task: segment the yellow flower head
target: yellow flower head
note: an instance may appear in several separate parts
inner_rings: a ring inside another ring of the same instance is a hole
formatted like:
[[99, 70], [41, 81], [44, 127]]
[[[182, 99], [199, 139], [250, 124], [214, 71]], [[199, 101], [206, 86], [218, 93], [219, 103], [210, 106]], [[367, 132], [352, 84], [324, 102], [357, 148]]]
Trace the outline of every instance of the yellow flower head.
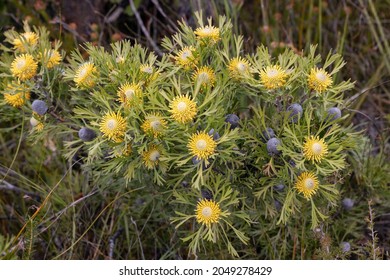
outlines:
[[276, 89], [282, 87], [286, 82], [287, 75], [286, 73], [281, 67], [277, 65], [272, 65], [274, 66], [268, 66], [260, 72], [260, 78], [263, 85], [268, 89]]
[[130, 144], [126, 144], [128, 145], [124, 147], [115, 147], [113, 151], [113, 154], [115, 158], [121, 158], [130, 156], [132, 152], [132, 146]]
[[15, 38], [12, 43], [13, 44], [15, 49], [20, 51], [22, 52], [26, 52], [26, 50], [25, 46], [33, 46], [37, 45], [39, 37], [38, 36], [35, 32], [26, 32], [22, 34], [21, 35], [22, 38]]
[[129, 107], [133, 105], [138, 101], [140, 101], [140, 97], [142, 96], [142, 92], [140, 87], [138, 84], [125, 82], [125, 84], [121, 85], [117, 93], [118, 97], [118, 101], [122, 103], [127, 107]]
[[218, 42], [220, 39], [220, 29], [213, 26], [206, 25], [205, 27], [198, 27], [194, 33], [197, 37], [198, 39], [214, 43]]
[[211, 136], [205, 132], [196, 132], [198, 133], [192, 135], [187, 146], [189, 149], [191, 154], [197, 158], [199, 160], [207, 159], [215, 153], [215, 149], [217, 145], [217, 144]]
[[22, 81], [30, 79], [36, 75], [38, 66], [37, 62], [34, 59], [30, 54], [23, 54], [18, 56], [17, 56], [11, 64], [11, 71], [13, 76], [20, 79]]
[[319, 137], [317, 137], [311, 136], [306, 138], [306, 142], [304, 143], [303, 150], [304, 155], [307, 160], [311, 160], [312, 162], [317, 161], [315, 162], [320, 162], [324, 156], [328, 153], [328, 147], [326, 143], [325, 143], [323, 139], [319, 139]]
[[78, 87], [90, 88], [94, 86], [96, 84], [97, 76], [97, 69], [93, 63], [91, 62], [87, 62], [83, 64], [76, 70], [76, 74], [74, 78], [74, 81]]
[[122, 142], [125, 134], [126, 127], [126, 123], [125, 119], [121, 116], [119, 112], [115, 114], [114, 112], [108, 112], [102, 119], [100, 123], [100, 131], [109, 139], [114, 141], [115, 142]]
[[51, 50], [53, 49], [47, 50], [47, 48], [44, 52], [43, 56], [46, 62], [46, 67], [49, 69], [53, 68], [53, 67], [58, 65], [61, 61], [62, 60], [62, 56], [60, 54], [57, 50]]
[[309, 200], [316, 192], [319, 187], [319, 182], [317, 177], [314, 173], [310, 172], [304, 172], [297, 178], [297, 182], [295, 184], [295, 188], [296, 188], [298, 192], [303, 194], [305, 198]]
[[193, 65], [195, 64], [194, 51], [196, 50], [191, 46], [189, 47], [185, 47], [179, 52], [175, 58], [176, 63], [181, 66], [187, 69], [188, 69]]
[[207, 66], [203, 66], [199, 68], [198, 68], [192, 77], [194, 81], [199, 83], [203, 86], [213, 86], [215, 82], [216, 79], [215, 76], [213, 69]]
[[162, 151], [159, 146], [154, 145], [150, 145], [147, 150], [143, 152], [142, 156], [143, 158], [143, 162], [146, 168], [151, 169], [158, 165], [160, 156], [161, 156], [162, 152]]
[[195, 102], [188, 97], [186, 96], [181, 95], [177, 97], [171, 102], [170, 107], [171, 108], [170, 112], [175, 120], [180, 123], [187, 123], [193, 120], [196, 115], [197, 111], [197, 107]]
[[195, 212], [196, 212], [196, 218], [198, 223], [203, 224], [204, 224], [209, 227], [210, 225], [214, 223], [218, 223], [220, 217], [221, 211], [219, 204], [212, 200], [202, 199], [202, 200], [198, 202]]
[[158, 114], [153, 114], [155, 115], [150, 115], [146, 117], [146, 119], [142, 125], [141, 127], [144, 132], [152, 135], [156, 138], [163, 134], [164, 130], [167, 126], [167, 122]]
[[153, 74], [154, 71], [153, 66], [152, 66], [149, 64], [142, 64], [140, 67], [140, 71], [147, 74]]
[[248, 73], [249, 73], [250, 67], [250, 65], [248, 61], [244, 58], [234, 58], [230, 60], [228, 67], [229, 73], [231, 77], [235, 78], [239, 78]]
[[308, 82], [310, 89], [311, 89], [320, 93], [325, 91], [331, 86], [333, 82], [331, 77], [330, 76], [325, 70], [316, 68], [311, 69], [310, 73], [308, 77]]
[[28, 88], [24, 85], [23, 85], [18, 82], [17, 83], [9, 84], [7, 86], [6, 91], [4, 94], [4, 99], [6, 103], [16, 108], [18, 108], [24, 105], [26, 100], [30, 100], [30, 92]]

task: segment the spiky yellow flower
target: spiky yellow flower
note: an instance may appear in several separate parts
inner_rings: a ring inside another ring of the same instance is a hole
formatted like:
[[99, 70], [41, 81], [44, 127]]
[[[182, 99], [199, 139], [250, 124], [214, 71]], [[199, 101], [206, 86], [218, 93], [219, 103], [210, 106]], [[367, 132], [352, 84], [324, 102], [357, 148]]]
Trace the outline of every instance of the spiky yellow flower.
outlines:
[[133, 105], [138, 101], [139, 102], [142, 95], [142, 93], [141, 89], [139, 85], [134, 83], [129, 83], [127, 82], [121, 86], [117, 92], [118, 98], [117, 100], [124, 104], [127, 108]]
[[197, 158], [199, 160], [206, 160], [215, 153], [215, 149], [217, 145], [217, 144], [211, 136], [205, 132], [196, 132], [198, 133], [192, 135], [187, 146], [189, 149], [191, 154]]
[[215, 223], [218, 223], [221, 214], [221, 210], [219, 204], [212, 200], [203, 199], [198, 202], [195, 212], [196, 212], [196, 218], [198, 223], [206, 225], [208, 228], [211, 224]]
[[184, 68], [188, 69], [195, 64], [195, 59], [194, 54], [195, 48], [191, 46], [189, 47], [185, 47], [179, 52], [175, 58], [176, 63]]
[[126, 126], [127, 125], [125, 119], [119, 114], [121, 113], [108, 112], [102, 119], [100, 123], [100, 131], [109, 139], [114, 141], [115, 142], [122, 142], [125, 134]]
[[272, 66], [268, 66], [262, 70], [261, 70], [260, 74], [260, 78], [263, 85], [268, 89], [276, 89], [281, 87], [285, 85], [287, 76], [286, 72], [279, 66], [278, 65], [274, 65]]
[[202, 66], [196, 70], [192, 77], [194, 81], [199, 83], [204, 87], [209, 86], [213, 86], [216, 80], [214, 72], [212, 68], [208, 66]]
[[152, 135], [156, 138], [163, 134], [165, 129], [167, 125], [167, 122], [158, 114], [154, 114], [152, 115], [148, 115], [143, 123], [141, 127], [144, 132]]
[[44, 124], [41, 122], [40, 122], [33, 128], [38, 132], [39, 132], [43, 130], [44, 128]]
[[8, 84], [5, 92], [4, 93], [4, 99], [6, 103], [16, 108], [18, 108], [24, 105], [26, 100], [30, 100], [30, 92], [28, 88], [28, 87], [17, 82], [17, 83]]
[[239, 78], [243, 76], [244, 75], [248, 74], [250, 69], [250, 65], [248, 61], [244, 58], [234, 58], [230, 60], [228, 67], [229, 73], [231, 77], [235, 78]]
[[317, 177], [314, 173], [310, 172], [303, 172], [303, 173], [299, 175], [295, 184], [295, 188], [296, 188], [298, 192], [303, 194], [305, 198], [309, 200], [316, 192], [318, 190], [319, 186], [319, 182]]
[[161, 156], [162, 152], [161, 148], [158, 146], [152, 144], [152, 145], [149, 146], [147, 150], [143, 152], [142, 156], [144, 165], [149, 169], [153, 169], [154, 167], [158, 165], [160, 156]]
[[310, 73], [308, 76], [308, 82], [309, 88], [315, 91], [320, 93], [325, 91], [331, 86], [333, 82], [331, 77], [326, 71], [321, 68], [320, 69], [316, 67], [311, 69]]
[[197, 111], [197, 108], [196, 103], [187, 96], [186, 96], [181, 95], [177, 97], [171, 102], [170, 107], [171, 108], [170, 112], [175, 120], [180, 123], [186, 123], [192, 121], [196, 115]]
[[207, 26], [197, 28], [195, 32], [194, 33], [197, 37], [198, 39], [214, 43], [218, 42], [220, 39], [220, 29], [213, 26], [205, 25]]
[[154, 71], [153, 66], [152, 66], [149, 64], [142, 64], [140, 67], [140, 71], [144, 73], [151, 74], [153, 74]]
[[304, 143], [303, 150], [304, 155], [307, 160], [311, 160], [312, 162], [317, 161], [315, 162], [320, 162], [324, 156], [328, 153], [328, 147], [324, 140], [325, 139], [319, 139], [319, 137], [317, 137], [311, 136], [306, 138], [306, 142]]
[[115, 147], [113, 151], [113, 156], [116, 158], [121, 158], [130, 156], [132, 152], [132, 146], [130, 144], [126, 144], [128, 145], [124, 147]]
[[21, 38], [15, 38], [12, 43], [13, 44], [15, 49], [20, 51], [22, 52], [26, 52], [26, 48], [25, 46], [31, 47], [37, 45], [39, 37], [38, 36], [35, 32], [26, 32], [22, 34], [21, 33]]
[[74, 78], [74, 81], [78, 87], [90, 88], [94, 86], [96, 84], [97, 76], [97, 69], [93, 62], [86, 62], [79, 66], [80, 67], [76, 70], [76, 74]]
[[51, 50], [45, 49], [44, 52], [43, 56], [45, 60], [47, 69], [50, 69], [56, 66], [61, 62], [62, 58], [62, 57], [58, 51], [57, 50], [49, 49]]
[[13, 76], [18, 78], [22, 81], [30, 79], [36, 75], [38, 66], [37, 62], [34, 59], [32, 55], [28, 54], [23, 54], [18, 56], [14, 59], [14, 60], [11, 65], [11, 71]]

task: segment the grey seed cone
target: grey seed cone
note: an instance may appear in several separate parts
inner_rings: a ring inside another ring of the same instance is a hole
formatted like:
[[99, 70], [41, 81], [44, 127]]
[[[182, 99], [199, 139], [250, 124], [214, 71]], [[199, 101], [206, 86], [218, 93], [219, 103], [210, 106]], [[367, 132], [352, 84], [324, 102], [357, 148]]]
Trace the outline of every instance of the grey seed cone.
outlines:
[[344, 198], [342, 201], [342, 206], [343, 206], [345, 210], [349, 210], [353, 208], [354, 204], [354, 201], [352, 199], [348, 198]]
[[340, 245], [340, 247], [343, 253], [346, 253], [350, 251], [351, 250], [351, 246], [349, 242], [341, 242]]
[[286, 185], [280, 184], [276, 185], [273, 187], [274, 190], [280, 192], [284, 190], [285, 186]]
[[202, 189], [201, 192], [202, 198], [209, 200], [212, 200], [213, 199], [213, 195], [210, 191], [206, 189]]
[[272, 138], [268, 140], [267, 145], [267, 151], [272, 155], [276, 155], [280, 153], [280, 152], [277, 148], [280, 144], [280, 140], [276, 138]]
[[297, 103], [292, 103], [287, 109], [290, 113], [289, 117], [293, 123], [295, 123], [300, 119], [302, 115], [303, 109], [301, 105]]
[[40, 100], [34, 100], [32, 104], [32, 110], [36, 113], [40, 115], [43, 115], [47, 113], [48, 107], [44, 101]]
[[215, 141], [219, 140], [220, 136], [218, 132], [214, 132], [216, 131], [212, 128], [208, 133], [211, 137], [212, 136], [214, 141]]
[[276, 136], [273, 129], [271, 128], [267, 128], [261, 132], [262, 136], [262, 141], [265, 142], [272, 138], [274, 138]]
[[238, 127], [239, 127], [239, 123], [240, 119], [237, 115], [233, 114], [227, 114], [225, 118], [225, 122], [230, 123], [231, 125], [230, 129], [234, 129]]
[[84, 127], [80, 129], [78, 133], [80, 139], [87, 142], [90, 141], [91, 141], [96, 137], [96, 133], [91, 129]]
[[337, 119], [341, 118], [341, 110], [339, 108], [335, 107], [332, 107], [327, 110], [327, 119], [331, 119], [329, 120], [333, 121]]

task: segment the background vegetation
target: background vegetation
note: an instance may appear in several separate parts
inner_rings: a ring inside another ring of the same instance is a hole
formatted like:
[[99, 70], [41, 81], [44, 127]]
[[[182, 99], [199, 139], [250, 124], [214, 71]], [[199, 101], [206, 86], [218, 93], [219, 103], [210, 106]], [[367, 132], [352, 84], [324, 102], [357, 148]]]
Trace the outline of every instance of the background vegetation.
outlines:
[[[355, 89], [349, 93], [348, 101], [354, 101], [346, 124], [352, 123], [367, 136], [352, 161], [353, 172], [344, 184], [343, 196], [355, 200], [353, 208], [348, 210], [342, 207], [320, 233], [309, 229], [293, 231], [294, 240], [283, 240], [289, 247], [281, 253], [271, 249], [280, 236], [263, 236], [269, 239], [269, 246], [253, 246], [253, 251], [241, 252], [243, 258], [287, 259], [334, 258], [389, 258], [390, 242], [390, 172], [389, 162], [390, 80], [390, 0], [324, 1], [305, 0], [301, 1], [243, 1], [238, 0], [212, 1], [161, 1], [155, 0], [105, 1], [101, 0], [81, 1], [7, 0], [0, 3], [0, 33], [11, 28], [21, 31], [24, 19], [37, 26], [44, 25], [50, 30], [51, 36], [64, 42], [63, 48], [68, 52], [81, 43], [88, 41], [107, 47], [109, 43], [126, 38], [140, 43], [161, 54], [161, 39], [177, 30], [177, 20], [182, 18], [190, 24], [194, 24], [194, 11], [202, 9], [205, 15], [215, 17], [222, 13], [231, 18], [236, 32], [244, 34], [246, 51], [251, 52], [259, 42], [267, 45], [275, 55], [289, 47], [297, 53], [309, 49], [310, 44], [317, 44], [319, 52], [324, 56], [331, 50], [341, 54], [347, 62], [339, 78], [356, 80]], [[64, 159], [59, 152], [63, 147], [47, 138], [39, 145], [32, 145], [20, 131], [21, 123], [6, 123], [0, 121], [0, 258], [46, 259], [175, 259], [188, 258], [187, 249], [176, 235], [168, 217], [163, 217], [154, 211], [162, 202], [159, 194], [130, 190], [126, 193], [109, 191], [103, 181], [100, 186], [90, 184], [91, 178], [79, 171], [77, 159], [70, 162]], [[352, 248], [347, 255], [340, 253], [340, 241], [349, 241]], [[231, 258], [222, 250], [198, 258]], [[2, 109], [1, 114], [12, 114]]]

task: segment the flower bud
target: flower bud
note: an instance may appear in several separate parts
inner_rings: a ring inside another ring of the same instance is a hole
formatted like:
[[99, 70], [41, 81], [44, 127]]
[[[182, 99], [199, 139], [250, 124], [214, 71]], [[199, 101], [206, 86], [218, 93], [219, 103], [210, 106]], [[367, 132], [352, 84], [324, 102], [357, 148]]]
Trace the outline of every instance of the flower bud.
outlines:
[[332, 107], [327, 110], [327, 120], [333, 121], [340, 118], [341, 116], [341, 110], [339, 108], [335, 107]]
[[285, 186], [286, 185], [280, 184], [276, 185], [272, 188], [276, 191], [279, 192], [280, 192], [284, 190]]
[[261, 136], [263, 142], [265, 142], [272, 138], [276, 137], [275, 136], [274, 130], [271, 128], [267, 128], [261, 132], [262, 136], [262, 138]]
[[354, 201], [352, 199], [348, 198], [344, 198], [342, 201], [342, 206], [343, 206], [346, 211], [347, 209], [347, 211], [352, 209], [354, 205]]
[[30, 118], [30, 123], [32, 127], [34, 127], [38, 125], [39, 123], [39, 121], [33, 117]]
[[277, 148], [281, 143], [280, 144], [280, 140], [274, 137], [274, 138], [269, 139], [267, 143], [267, 151], [272, 155], [276, 155], [280, 153], [280, 152]]
[[300, 118], [302, 115], [303, 110], [301, 105], [297, 103], [293, 103], [286, 109], [291, 112], [289, 116], [289, 117], [293, 123], [296, 123]]
[[351, 250], [351, 246], [349, 242], [341, 242], [340, 245], [340, 247], [343, 253], [346, 253], [350, 251]]
[[84, 127], [79, 130], [78, 135], [80, 139], [86, 142], [91, 141], [96, 137], [96, 133], [91, 129]]
[[213, 195], [210, 191], [206, 189], [202, 189], [201, 192], [202, 198], [209, 200], [212, 200], [213, 199]]
[[211, 136], [213, 136], [213, 140], [215, 141], [219, 140], [220, 136], [218, 132], [215, 132], [213, 128], [207, 133]]
[[32, 104], [32, 110], [39, 115], [43, 115], [47, 112], [48, 108], [45, 102], [41, 100], [34, 100]]
[[238, 127], [239, 127], [239, 123], [240, 119], [237, 115], [233, 114], [227, 114], [225, 118], [225, 122], [230, 123], [231, 125], [230, 129], [234, 129]]

